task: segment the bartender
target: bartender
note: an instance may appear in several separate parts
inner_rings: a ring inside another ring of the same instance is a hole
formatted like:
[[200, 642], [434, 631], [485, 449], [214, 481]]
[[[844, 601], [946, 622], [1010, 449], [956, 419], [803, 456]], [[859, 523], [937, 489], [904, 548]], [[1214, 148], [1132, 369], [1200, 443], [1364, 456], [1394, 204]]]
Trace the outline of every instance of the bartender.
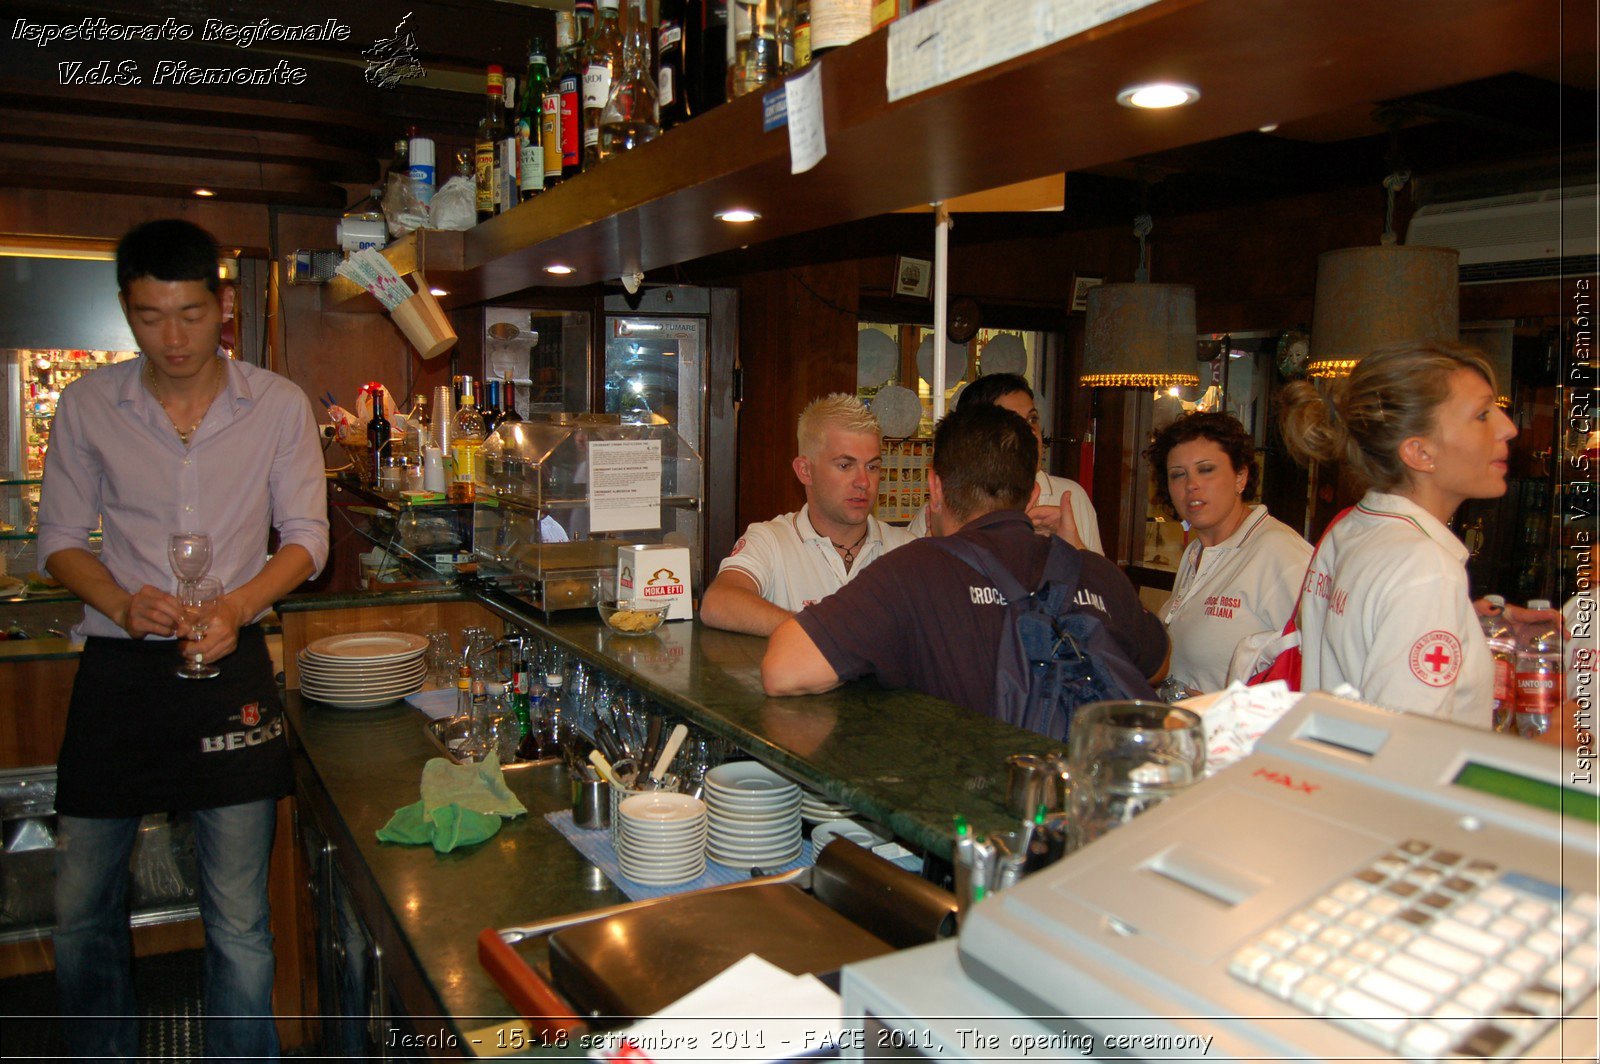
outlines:
[[839, 393], [811, 401], [800, 415], [797, 431], [798, 453], [791, 466], [808, 500], [800, 511], [750, 525], [721, 567], [700, 603], [700, 621], [714, 627], [766, 637], [801, 609], [838, 590], [885, 553], [914, 539], [906, 530], [879, 522], [872, 514], [881, 475], [882, 433], [875, 416], [855, 397]]

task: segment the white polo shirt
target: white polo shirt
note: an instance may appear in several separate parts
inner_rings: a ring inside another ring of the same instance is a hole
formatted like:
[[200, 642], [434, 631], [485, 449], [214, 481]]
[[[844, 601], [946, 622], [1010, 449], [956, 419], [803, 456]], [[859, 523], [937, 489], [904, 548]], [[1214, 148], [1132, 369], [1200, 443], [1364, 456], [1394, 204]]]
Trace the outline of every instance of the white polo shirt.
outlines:
[[1445, 525], [1412, 501], [1397, 495], [1369, 491], [1356, 508], [1326, 534], [1305, 579], [1300, 600], [1303, 664], [1302, 690], [1329, 690], [1346, 681], [1359, 689], [1366, 701], [1397, 711], [1420, 713], [1487, 729], [1492, 725], [1493, 663], [1469, 597], [1465, 564], [1469, 552]]
[[912, 541], [913, 537], [904, 529], [882, 523], [868, 515], [866, 536], [849, 571], [830, 540], [813, 529], [808, 508], [749, 526], [717, 571], [737, 570], [752, 578], [764, 599], [793, 613], [839, 589], [883, 553]]
[[1282, 629], [1293, 610], [1313, 547], [1259, 504], [1251, 507], [1241, 527], [1219, 544], [1203, 549], [1198, 539], [1191, 541], [1181, 557], [1172, 595], [1159, 613], [1172, 641], [1170, 674], [1197, 692], [1222, 690], [1233, 652], [1241, 640], [1257, 632]]
[[[1061, 505], [1063, 498], [1067, 498], [1085, 548], [1103, 556], [1104, 552], [1098, 524], [1097, 514], [1084, 487], [1069, 479], [1055, 476], [1040, 471], [1035, 476], [1041, 489], [1036, 506]], [[928, 534], [928, 515], [926, 503], [906, 527], [906, 531], [918, 539]]]

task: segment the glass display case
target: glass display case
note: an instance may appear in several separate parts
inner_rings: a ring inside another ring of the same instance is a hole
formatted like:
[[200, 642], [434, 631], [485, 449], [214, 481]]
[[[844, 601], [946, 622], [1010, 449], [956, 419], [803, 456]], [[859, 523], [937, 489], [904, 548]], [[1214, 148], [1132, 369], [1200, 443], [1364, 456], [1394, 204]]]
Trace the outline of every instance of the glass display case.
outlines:
[[[550, 414], [500, 426], [484, 444], [476, 470], [471, 545], [482, 576], [517, 586], [544, 612], [591, 606], [599, 599], [603, 574], [615, 571], [618, 547], [630, 544], [668, 544], [687, 547], [692, 560], [701, 553], [703, 476], [701, 457], [694, 447], [658, 414], [630, 422], [615, 414]], [[702, 574], [695, 570], [691, 577], [697, 587]]]

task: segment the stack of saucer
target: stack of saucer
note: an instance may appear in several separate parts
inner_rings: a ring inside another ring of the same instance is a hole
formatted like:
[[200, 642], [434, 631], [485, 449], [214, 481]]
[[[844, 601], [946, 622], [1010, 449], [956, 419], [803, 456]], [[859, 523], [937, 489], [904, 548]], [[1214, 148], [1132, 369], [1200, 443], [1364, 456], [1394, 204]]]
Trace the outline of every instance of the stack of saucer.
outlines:
[[814, 824], [826, 822], [851, 816], [853, 811], [850, 807], [833, 801], [817, 792], [807, 789], [802, 793], [801, 812], [803, 820]]
[[298, 656], [301, 690], [304, 695], [333, 706], [355, 709], [383, 706], [420, 689], [426, 670], [424, 658], [428, 643], [422, 636], [393, 632], [363, 632], [331, 636], [311, 642]]
[[801, 848], [801, 788], [755, 761], [728, 762], [708, 772], [704, 779], [709, 818], [708, 852], [712, 860], [731, 867], [772, 866], [784, 864], [799, 856]]
[[707, 808], [705, 803], [688, 795], [669, 792], [644, 792], [624, 799], [618, 806], [620, 827], [615, 845], [623, 874], [636, 883], [648, 885], [668, 885], [695, 879], [705, 870], [707, 827]]

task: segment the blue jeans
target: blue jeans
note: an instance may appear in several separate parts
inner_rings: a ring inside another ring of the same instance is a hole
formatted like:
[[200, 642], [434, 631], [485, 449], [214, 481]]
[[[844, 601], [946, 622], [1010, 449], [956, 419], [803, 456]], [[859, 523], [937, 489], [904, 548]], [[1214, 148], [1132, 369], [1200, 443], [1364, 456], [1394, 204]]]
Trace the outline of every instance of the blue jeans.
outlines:
[[[204, 1001], [206, 1055], [211, 1058], [277, 1060], [279, 1047], [270, 1004], [274, 972], [273, 942], [269, 926], [268, 868], [276, 821], [276, 802], [269, 799], [192, 813], [200, 875], [200, 906], [206, 937]], [[71, 1055], [107, 1059], [132, 1059], [138, 1052], [137, 1012], [133, 996], [126, 893], [129, 877], [129, 860], [140, 819], [60, 817], [58, 828], [55, 890], [57, 929], [54, 938], [62, 1033]]]

